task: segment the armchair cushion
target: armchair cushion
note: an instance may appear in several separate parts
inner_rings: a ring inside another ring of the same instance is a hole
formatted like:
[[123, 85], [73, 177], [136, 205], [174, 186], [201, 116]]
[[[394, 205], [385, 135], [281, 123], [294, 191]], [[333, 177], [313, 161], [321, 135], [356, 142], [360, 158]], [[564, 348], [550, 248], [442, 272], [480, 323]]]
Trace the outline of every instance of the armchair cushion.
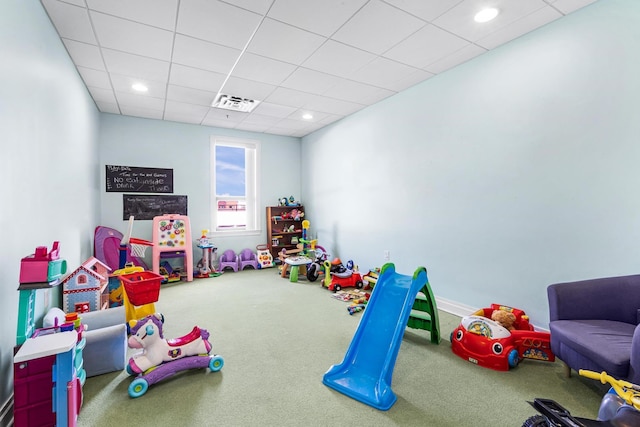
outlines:
[[640, 305], [640, 275], [626, 276], [594, 279], [550, 285], [547, 289], [549, 305], [551, 344], [551, 349], [558, 358], [565, 362], [568, 367], [575, 370], [584, 369], [600, 372], [605, 371], [612, 376], [638, 384], [640, 383], [640, 326], [638, 326]]

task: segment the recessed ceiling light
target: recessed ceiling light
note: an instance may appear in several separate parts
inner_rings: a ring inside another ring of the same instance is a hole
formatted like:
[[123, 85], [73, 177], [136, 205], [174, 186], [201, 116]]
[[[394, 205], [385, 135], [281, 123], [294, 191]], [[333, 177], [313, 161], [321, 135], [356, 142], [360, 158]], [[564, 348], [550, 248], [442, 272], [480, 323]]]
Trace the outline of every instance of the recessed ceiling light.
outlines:
[[479, 23], [482, 23], [487, 22], [493, 20], [499, 14], [499, 10], [496, 8], [486, 8], [477, 13], [474, 17], [474, 20]]
[[141, 83], [136, 83], [132, 85], [132, 89], [138, 92], [146, 92], [148, 91], [148, 87], [145, 85]]
[[303, 114], [302, 118], [306, 120], [310, 120], [313, 119], [313, 115], [309, 113], [304, 113], [306, 114]]

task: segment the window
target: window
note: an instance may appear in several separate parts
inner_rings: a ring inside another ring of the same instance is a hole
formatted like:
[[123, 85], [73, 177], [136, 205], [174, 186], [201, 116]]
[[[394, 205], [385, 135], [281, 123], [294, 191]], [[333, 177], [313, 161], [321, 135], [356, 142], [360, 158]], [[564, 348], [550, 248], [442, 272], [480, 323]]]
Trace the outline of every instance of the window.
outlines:
[[212, 205], [211, 209], [213, 230], [231, 234], [259, 234], [259, 214], [258, 185], [257, 181], [259, 160], [259, 142], [225, 137], [211, 137]]

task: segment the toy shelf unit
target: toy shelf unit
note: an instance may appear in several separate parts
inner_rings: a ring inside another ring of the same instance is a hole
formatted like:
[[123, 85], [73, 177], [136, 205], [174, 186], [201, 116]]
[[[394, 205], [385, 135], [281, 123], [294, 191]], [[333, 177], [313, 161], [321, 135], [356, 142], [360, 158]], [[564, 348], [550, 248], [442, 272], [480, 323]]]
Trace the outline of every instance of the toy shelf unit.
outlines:
[[296, 249], [298, 244], [303, 235], [302, 219], [308, 219], [305, 215], [303, 206], [300, 205], [296, 206], [266, 206], [267, 235], [267, 240], [268, 248], [274, 260], [278, 260], [278, 254], [282, 249], [291, 250]]

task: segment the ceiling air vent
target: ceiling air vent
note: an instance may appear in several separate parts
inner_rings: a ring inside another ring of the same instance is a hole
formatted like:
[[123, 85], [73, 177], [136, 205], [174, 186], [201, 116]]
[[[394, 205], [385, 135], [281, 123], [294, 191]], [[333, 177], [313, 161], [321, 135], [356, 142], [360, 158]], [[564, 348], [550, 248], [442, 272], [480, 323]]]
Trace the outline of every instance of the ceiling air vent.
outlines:
[[216, 98], [212, 104], [212, 107], [228, 110], [236, 111], [241, 112], [250, 112], [261, 102], [259, 101], [223, 94], [219, 94]]

